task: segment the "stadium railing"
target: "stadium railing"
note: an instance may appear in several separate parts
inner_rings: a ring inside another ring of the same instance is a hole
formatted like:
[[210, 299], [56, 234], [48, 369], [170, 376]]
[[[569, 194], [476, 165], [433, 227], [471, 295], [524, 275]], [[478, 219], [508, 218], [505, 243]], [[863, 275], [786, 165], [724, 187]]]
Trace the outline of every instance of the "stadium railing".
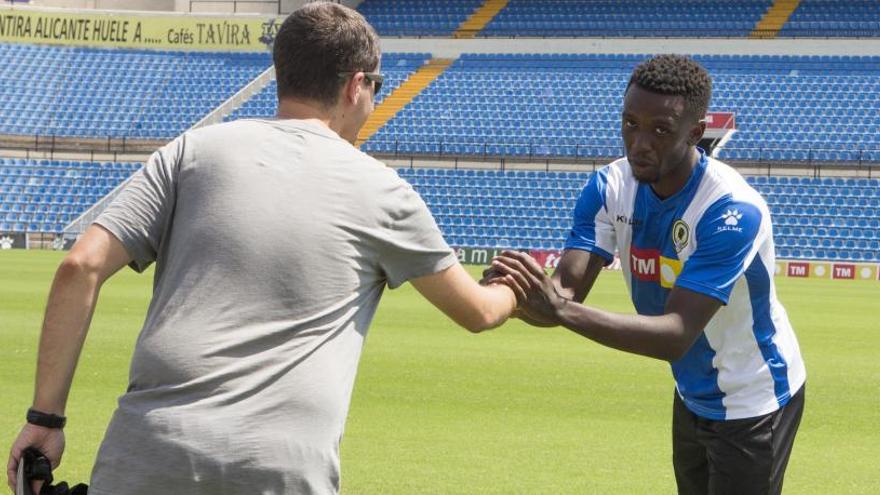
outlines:
[[[448, 140], [371, 140], [364, 144], [363, 150], [381, 156], [404, 157], [423, 157], [427, 156], [490, 159], [502, 158], [527, 160], [531, 159], [582, 162], [608, 161], [623, 156], [622, 147], [610, 146], [552, 144], [535, 141], [478, 142], [452, 139]], [[832, 168], [836, 163], [873, 169], [880, 174], [880, 149], [861, 149], [845, 147], [796, 147], [780, 145], [757, 148], [738, 147], [731, 150], [719, 149], [719, 159], [730, 162], [764, 164], [770, 163], [802, 165], [812, 167], [822, 166]]]
[[38, 151], [51, 153], [65, 151], [75, 152], [123, 154], [132, 153], [151, 153], [161, 146], [167, 143], [167, 139], [162, 140], [126, 137], [91, 137], [87, 138], [38, 134], [30, 135], [0, 135], [0, 149], [29, 151], [38, 152]]

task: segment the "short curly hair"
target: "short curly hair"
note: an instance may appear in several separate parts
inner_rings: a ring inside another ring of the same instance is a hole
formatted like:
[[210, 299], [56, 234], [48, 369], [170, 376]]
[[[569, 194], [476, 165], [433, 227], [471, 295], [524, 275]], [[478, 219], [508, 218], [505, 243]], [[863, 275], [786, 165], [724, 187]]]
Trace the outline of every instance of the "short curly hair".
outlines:
[[705, 68], [689, 57], [671, 54], [662, 54], [653, 57], [639, 64], [634, 70], [627, 86], [627, 91], [633, 83], [646, 90], [660, 94], [681, 96], [685, 99], [687, 107], [698, 119], [702, 119], [706, 114], [711, 97], [712, 85], [710, 77]]

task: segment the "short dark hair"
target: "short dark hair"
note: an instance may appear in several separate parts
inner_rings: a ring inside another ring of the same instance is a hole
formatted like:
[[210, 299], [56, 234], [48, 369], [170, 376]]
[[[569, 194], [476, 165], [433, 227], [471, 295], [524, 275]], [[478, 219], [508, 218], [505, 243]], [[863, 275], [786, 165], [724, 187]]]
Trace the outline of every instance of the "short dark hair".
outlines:
[[641, 63], [635, 68], [627, 86], [627, 90], [633, 83], [646, 90], [660, 94], [681, 96], [685, 99], [688, 109], [699, 119], [703, 118], [706, 114], [711, 97], [712, 85], [709, 74], [700, 64], [688, 57], [674, 54], [665, 54], [655, 56]]
[[276, 74], [278, 99], [289, 96], [317, 101], [327, 107], [335, 105], [339, 90], [346, 80], [338, 75], [343, 72], [373, 71], [377, 68], [380, 58], [379, 37], [361, 14], [349, 8], [333, 3], [316, 2], [307, 5], [293, 12], [282, 24], [274, 40], [273, 57]]

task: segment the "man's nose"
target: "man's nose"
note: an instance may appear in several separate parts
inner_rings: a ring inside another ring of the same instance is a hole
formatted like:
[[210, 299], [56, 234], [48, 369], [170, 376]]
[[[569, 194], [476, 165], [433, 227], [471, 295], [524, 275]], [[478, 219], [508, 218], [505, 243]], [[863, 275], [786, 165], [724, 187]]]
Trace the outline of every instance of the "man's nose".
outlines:
[[630, 136], [629, 142], [627, 148], [628, 155], [639, 157], [643, 157], [650, 154], [652, 147], [652, 140], [650, 136], [646, 136], [645, 133], [637, 132]]

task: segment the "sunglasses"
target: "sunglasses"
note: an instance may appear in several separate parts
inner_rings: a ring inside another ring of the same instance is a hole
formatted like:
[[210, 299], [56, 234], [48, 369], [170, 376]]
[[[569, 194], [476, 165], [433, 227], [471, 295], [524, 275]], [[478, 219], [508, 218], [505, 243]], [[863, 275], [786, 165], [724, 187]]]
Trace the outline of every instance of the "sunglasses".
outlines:
[[[384, 82], [385, 76], [379, 73], [374, 73], [364, 72], [364, 78], [372, 83], [373, 83], [373, 91], [374, 95], [379, 93]], [[342, 72], [337, 75], [341, 78], [346, 78], [355, 74], [360, 71], [349, 71], [347, 72]]]

